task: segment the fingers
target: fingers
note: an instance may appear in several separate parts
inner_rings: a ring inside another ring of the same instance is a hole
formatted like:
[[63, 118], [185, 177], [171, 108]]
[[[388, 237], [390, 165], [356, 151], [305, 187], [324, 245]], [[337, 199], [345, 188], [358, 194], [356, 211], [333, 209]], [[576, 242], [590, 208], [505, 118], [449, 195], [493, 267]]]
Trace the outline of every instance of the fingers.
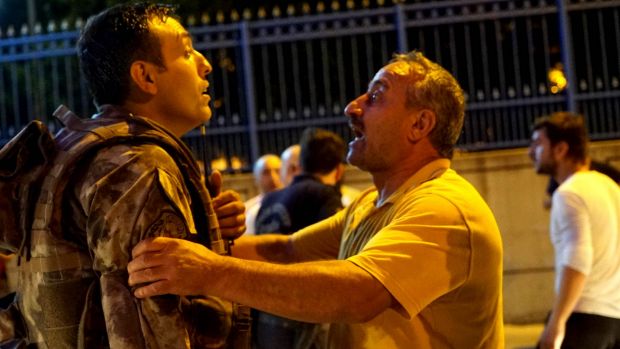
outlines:
[[232, 202], [219, 207], [215, 209], [218, 219], [221, 219], [233, 216], [238, 217], [243, 221], [245, 221], [245, 207], [242, 203], [238, 202]]
[[238, 204], [243, 207], [243, 210], [245, 210], [245, 206], [241, 200], [240, 195], [235, 191], [231, 190], [227, 190], [222, 192], [217, 196], [218, 197], [213, 198], [213, 205], [216, 209], [221, 206], [232, 203]]
[[223, 181], [223, 179], [221, 173], [217, 170], [213, 170], [210, 176], [209, 177], [209, 182], [212, 193], [210, 193], [214, 196], [219, 196], [222, 187]]
[[246, 229], [245, 225], [244, 225], [240, 227], [230, 228], [222, 228], [220, 229], [222, 238], [226, 239], [227, 240], [234, 240], [242, 236]]
[[166, 247], [158, 251], [150, 251], [141, 254], [129, 263], [127, 268], [129, 273], [128, 283], [132, 286], [139, 286], [135, 292], [136, 296], [141, 298], [165, 294], [188, 295], [195, 295], [206, 294], [205, 287], [210, 284], [203, 276], [213, 274], [211, 267], [217, 260], [217, 255], [210, 251], [205, 246], [184, 240], [174, 239], [166, 239]]
[[238, 193], [231, 191], [225, 191], [214, 200], [214, 206], [222, 235], [226, 239], [234, 240], [240, 236], [245, 232], [245, 206], [241, 201]]
[[166, 271], [166, 267], [162, 266], [154, 266], [152, 267], [148, 267], [130, 270], [128, 266], [129, 275], [128, 282], [130, 286], [134, 286], [139, 284], [148, 283], [154, 282], [162, 280], [169, 280], [169, 278]]
[[166, 280], [162, 280], [137, 288], [134, 292], [134, 296], [138, 298], [144, 298], [161, 295], [168, 294], [172, 294], [173, 292], [172, 287], [172, 283]]
[[167, 245], [172, 238], [160, 237], [156, 237], [154, 238], [148, 238], [139, 242], [132, 250], [132, 258], [136, 259], [135, 258], [145, 253], [159, 251], [163, 250]]
[[134, 295], [139, 298], [144, 298], [154, 296], [174, 293], [173, 287], [174, 283], [169, 276], [168, 269], [166, 266], [162, 266], [157, 263], [159, 256], [151, 253], [141, 255], [138, 259], [131, 261], [128, 266], [129, 275], [128, 282], [129, 286], [143, 285], [134, 290]]
[[222, 234], [222, 236], [228, 239], [235, 239], [242, 235], [246, 228], [245, 225], [245, 206], [241, 201], [238, 193], [229, 190], [222, 193], [216, 198], [215, 198], [213, 203], [219, 223]]
[[163, 265], [165, 263], [164, 258], [166, 257], [158, 252], [147, 252], [139, 255], [130, 261], [127, 266], [128, 271], [131, 275], [131, 273], [140, 271], [148, 269], [152, 269], [159, 266]]
[[127, 267], [129, 274], [128, 282], [129, 286], [134, 286], [141, 285], [135, 290], [134, 295], [139, 298], [144, 298], [158, 295], [169, 294], [181, 294], [174, 287], [179, 281], [175, 271], [178, 266], [174, 257], [170, 258], [167, 250], [162, 253], [156, 252], [150, 252], [142, 254], [130, 262]]
[[245, 215], [241, 214], [242, 215], [230, 215], [222, 218], [218, 218], [219, 225], [221, 229], [226, 228], [237, 228], [245, 225]]

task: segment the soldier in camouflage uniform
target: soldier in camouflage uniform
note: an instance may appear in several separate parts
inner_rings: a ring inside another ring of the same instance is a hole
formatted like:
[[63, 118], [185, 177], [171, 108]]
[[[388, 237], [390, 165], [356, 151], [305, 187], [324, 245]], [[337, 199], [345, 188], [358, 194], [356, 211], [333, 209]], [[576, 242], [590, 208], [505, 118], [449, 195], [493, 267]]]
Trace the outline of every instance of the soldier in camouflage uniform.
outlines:
[[[196, 182], [188, 183], [188, 178], [197, 178], [195, 161], [183, 162], [159, 145], [150, 143], [140, 144], [127, 142], [101, 149], [74, 170], [62, 200], [62, 235], [78, 253], [64, 253], [63, 262], [71, 268], [38, 267], [34, 261], [40, 256], [47, 256], [55, 243], [49, 234], [33, 234], [31, 245], [33, 258], [23, 268], [21, 309], [28, 329], [28, 339], [40, 348], [67, 347], [156, 348], [223, 347], [230, 327], [229, 306], [216, 299], [198, 299], [168, 295], [136, 300], [127, 282], [127, 267], [133, 246], [144, 238], [160, 236], [197, 240], [207, 218], [204, 211], [196, 214], [195, 201], [210, 202], [194, 195]], [[100, 112], [95, 118], [103, 120], [115, 120], [130, 133], [136, 124], [147, 125], [151, 134], [159, 134], [173, 147], [186, 151], [178, 137], [211, 118], [206, 76], [212, 69], [208, 61], [194, 49], [188, 32], [172, 17], [171, 8], [159, 5], [123, 4], [109, 9], [89, 19], [78, 42], [78, 53], [82, 71]], [[214, 198], [213, 205], [220, 226], [227, 237], [243, 234], [244, 208], [237, 193], [225, 191]], [[65, 287], [68, 291], [58, 292], [58, 287]], [[61, 327], [67, 323], [80, 325]], [[203, 185], [198, 192], [206, 192]]]

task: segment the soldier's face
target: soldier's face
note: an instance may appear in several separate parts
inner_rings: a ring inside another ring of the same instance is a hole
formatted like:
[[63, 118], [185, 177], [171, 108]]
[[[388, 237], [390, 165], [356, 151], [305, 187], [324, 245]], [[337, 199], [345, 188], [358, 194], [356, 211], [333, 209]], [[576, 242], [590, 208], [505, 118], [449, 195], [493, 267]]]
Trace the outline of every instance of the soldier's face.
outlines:
[[211, 66], [204, 56], [193, 48], [190, 35], [176, 19], [168, 18], [163, 21], [156, 19], [150, 21], [150, 32], [157, 37], [160, 43], [164, 67], [157, 76], [157, 93], [155, 97], [160, 112], [167, 117], [169, 122], [176, 124], [175, 129], [182, 129], [184, 133], [209, 120], [211, 116], [211, 110], [209, 105], [210, 97], [207, 91], [209, 84], [205, 77], [213, 70]]

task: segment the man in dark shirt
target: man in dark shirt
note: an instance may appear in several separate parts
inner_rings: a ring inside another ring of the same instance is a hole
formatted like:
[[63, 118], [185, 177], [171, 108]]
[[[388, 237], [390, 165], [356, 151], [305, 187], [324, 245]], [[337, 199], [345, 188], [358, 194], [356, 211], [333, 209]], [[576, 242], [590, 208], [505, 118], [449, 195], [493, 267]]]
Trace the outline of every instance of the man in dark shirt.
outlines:
[[[342, 163], [345, 151], [345, 144], [339, 136], [329, 131], [309, 127], [303, 132], [300, 143], [301, 147], [300, 161], [301, 173], [294, 177], [293, 181], [287, 188], [267, 194], [264, 198], [256, 220], [256, 235], [273, 233], [290, 234], [326, 218], [332, 215], [342, 208], [340, 191], [334, 186], [342, 176], [344, 167]], [[259, 311], [256, 315], [256, 343], [258, 348], [318, 348], [322, 339], [320, 326], [287, 319]]]

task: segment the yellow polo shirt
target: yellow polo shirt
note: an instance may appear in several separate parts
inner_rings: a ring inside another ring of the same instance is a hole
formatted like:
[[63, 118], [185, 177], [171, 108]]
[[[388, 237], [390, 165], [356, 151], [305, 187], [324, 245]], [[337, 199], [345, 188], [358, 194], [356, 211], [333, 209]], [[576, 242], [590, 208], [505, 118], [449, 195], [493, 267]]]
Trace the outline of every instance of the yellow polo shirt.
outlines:
[[350, 261], [374, 276], [389, 291], [400, 306], [385, 311], [368, 322], [356, 324], [331, 324], [329, 336], [329, 348], [458, 348], [504, 348], [502, 312], [502, 245], [499, 230], [491, 211], [474, 187], [451, 169], [449, 160], [442, 159], [431, 162], [417, 172], [384, 202], [377, 203], [377, 190], [371, 189], [365, 192], [347, 208], [334, 216], [296, 233], [293, 237], [293, 247], [303, 260], [332, 259], [336, 258]]

